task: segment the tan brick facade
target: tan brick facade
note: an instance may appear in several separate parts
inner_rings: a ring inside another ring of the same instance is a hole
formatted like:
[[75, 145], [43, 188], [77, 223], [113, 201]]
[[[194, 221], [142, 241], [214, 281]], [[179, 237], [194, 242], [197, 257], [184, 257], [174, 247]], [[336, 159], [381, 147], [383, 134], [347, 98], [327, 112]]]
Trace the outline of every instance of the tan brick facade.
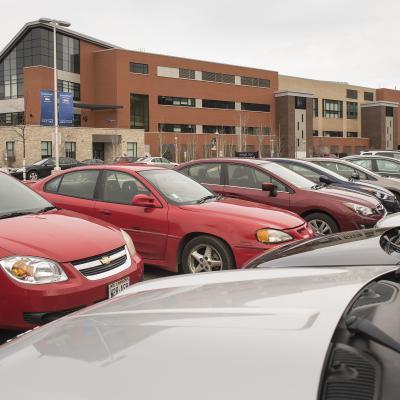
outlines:
[[[105, 162], [111, 162], [113, 158], [128, 153], [127, 147], [129, 142], [137, 143], [137, 152], [138, 156], [143, 156], [145, 151], [144, 144], [144, 132], [140, 130], [109, 128], [59, 128], [61, 140], [60, 156], [65, 158], [65, 142], [72, 142], [76, 143], [76, 159], [81, 160], [93, 158], [93, 142], [104, 143], [104, 150]], [[34, 163], [42, 158], [41, 145], [41, 141], [52, 141], [54, 128], [50, 127], [30, 126], [24, 127], [0, 127], [0, 149], [1, 153], [0, 164], [3, 166], [21, 166], [23, 157], [23, 141], [22, 136], [25, 128], [25, 138], [26, 160], [27, 165]], [[14, 142], [15, 154], [15, 161], [10, 157], [6, 160], [6, 142]], [[55, 152], [53, 145], [52, 153], [54, 156]]]

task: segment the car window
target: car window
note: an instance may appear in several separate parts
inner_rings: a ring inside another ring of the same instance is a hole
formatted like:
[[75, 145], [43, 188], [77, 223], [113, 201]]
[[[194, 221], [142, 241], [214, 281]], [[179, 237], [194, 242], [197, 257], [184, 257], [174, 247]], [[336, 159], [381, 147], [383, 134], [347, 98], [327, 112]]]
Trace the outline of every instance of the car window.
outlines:
[[255, 168], [239, 164], [228, 164], [227, 168], [228, 172], [228, 186], [235, 186], [239, 187], [257, 189], [262, 190], [262, 183], [274, 183], [277, 187], [278, 191], [288, 191], [286, 187], [280, 182], [266, 173], [262, 172]]
[[114, 203], [131, 205], [133, 197], [138, 194], [149, 194], [149, 191], [138, 179], [131, 175], [123, 172], [108, 170], [109, 171], [104, 171], [102, 183], [102, 191], [101, 200]]
[[70, 159], [66, 158], [62, 158], [62, 157], [59, 159], [59, 163], [62, 165], [71, 165], [71, 163]]
[[170, 163], [170, 161], [168, 159], [164, 158], [161, 159], [163, 163]]
[[197, 181], [201, 183], [209, 184], [213, 184], [220, 185], [221, 183], [221, 164], [213, 163], [207, 163], [195, 165], [189, 168], [189, 173], [184, 173]]
[[59, 186], [63, 176], [62, 175], [53, 179], [46, 183], [44, 190], [46, 192], [53, 193], [57, 193]]
[[400, 164], [398, 164], [394, 162], [389, 160], [378, 159], [376, 160], [377, 166], [377, 168], [379, 172], [395, 172], [399, 173], [400, 171]]
[[354, 172], [358, 173], [360, 180], [368, 180], [369, 178], [367, 174], [360, 170], [351, 166], [344, 164], [332, 162], [322, 162], [317, 161], [319, 162], [314, 162], [318, 165], [319, 165], [339, 174], [340, 175], [345, 177], [349, 179], [351, 179]]
[[58, 194], [87, 199], [93, 199], [99, 171], [95, 170], [87, 170], [83, 171], [79, 171], [68, 173], [64, 175], [58, 189]]
[[319, 183], [321, 174], [309, 168], [300, 165], [289, 163], [282, 163], [280, 164], [303, 176], [307, 178], [316, 183]]
[[351, 162], [362, 167], [367, 169], [372, 170], [372, 160], [370, 159], [352, 159]]

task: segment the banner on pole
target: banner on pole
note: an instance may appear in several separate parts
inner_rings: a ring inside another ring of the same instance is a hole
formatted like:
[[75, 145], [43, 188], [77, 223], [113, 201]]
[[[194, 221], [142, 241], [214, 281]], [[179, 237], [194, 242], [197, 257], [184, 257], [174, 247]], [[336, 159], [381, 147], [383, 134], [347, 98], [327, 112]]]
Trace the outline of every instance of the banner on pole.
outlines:
[[73, 97], [72, 93], [64, 92], [60, 92], [58, 96], [58, 107], [59, 113], [58, 111], [59, 119], [59, 126], [72, 126], [73, 124]]
[[40, 93], [41, 114], [40, 125], [49, 126], [54, 126], [54, 92], [52, 91], [45, 90], [41, 90]]

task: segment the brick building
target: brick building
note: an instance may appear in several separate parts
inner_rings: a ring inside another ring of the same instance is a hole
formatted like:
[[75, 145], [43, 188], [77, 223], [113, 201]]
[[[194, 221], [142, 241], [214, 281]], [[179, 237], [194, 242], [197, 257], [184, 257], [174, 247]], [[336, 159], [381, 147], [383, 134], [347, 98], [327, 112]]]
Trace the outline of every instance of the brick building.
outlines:
[[[232, 156], [237, 151], [258, 151], [262, 156], [279, 155], [302, 156], [307, 154], [334, 153], [354, 153], [370, 147], [397, 147], [399, 128], [397, 105], [400, 100], [400, 92], [387, 90], [356, 87], [349, 85], [283, 76], [277, 72], [126, 50], [59, 26], [57, 37], [58, 90], [74, 93], [74, 126], [81, 129], [61, 130], [62, 154], [109, 160], [120, 154], [135, 156], [146, 152], [179, 161], [209, 156]], [[26, 24], [0, 53], [0, 125], [8, 126], [22, 124], [35, 128], [26, 131], [35, 133], [30, 145], [30, 152], [44, 157], [54, 152], [49, 143], [49, 128], [40, 128], [40, 89], [53, 89], [53, 47], [51, 25], [35, 21]], [[13, 141], [12, 130], [5, 134], [4, 127], [0, 132], [0, 149], [18, 164], [21, 158], [17, 137]]]

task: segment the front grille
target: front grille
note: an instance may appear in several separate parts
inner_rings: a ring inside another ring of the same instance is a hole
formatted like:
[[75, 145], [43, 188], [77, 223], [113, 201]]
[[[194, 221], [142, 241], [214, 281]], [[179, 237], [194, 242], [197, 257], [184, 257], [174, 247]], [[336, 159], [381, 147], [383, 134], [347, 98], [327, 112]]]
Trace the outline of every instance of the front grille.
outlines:
[[130, 260], [128, 252], [125, 246], [118, 249], [92, 257], [72, 262], [72, 265], [81, 273], [89, 279], [99, 279], [105, 276], [105, 274], [118, 268], [122, 268], [123, 267], [128, 268], [130, 264]]

